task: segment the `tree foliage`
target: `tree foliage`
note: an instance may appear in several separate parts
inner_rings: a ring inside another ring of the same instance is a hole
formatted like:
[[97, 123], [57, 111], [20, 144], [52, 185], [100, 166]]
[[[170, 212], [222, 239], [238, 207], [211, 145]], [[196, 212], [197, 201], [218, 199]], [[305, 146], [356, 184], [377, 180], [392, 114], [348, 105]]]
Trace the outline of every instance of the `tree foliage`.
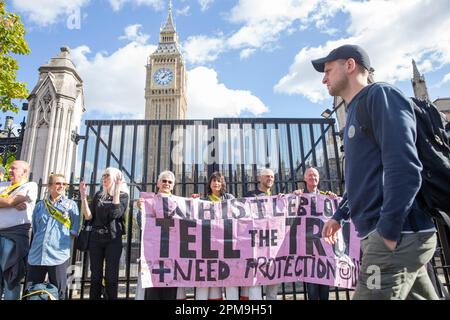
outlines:
[[4, 0], [0, 0], [0, 108], [5, 112], [9, 110], [16, 112], [18, 111], [18, 107], [11, 101], [16, 98], [21, 99], [27, 98], [28, 94], [26, 83], [16, 81], [16, 74], [19, 67], [16, 59], [11, 56], [13, 54], [29, 54], [30, 50], [24, 37], [25, 33], [25, 28], [20, 18], [17, 14], [9, 13], [6, 10]]

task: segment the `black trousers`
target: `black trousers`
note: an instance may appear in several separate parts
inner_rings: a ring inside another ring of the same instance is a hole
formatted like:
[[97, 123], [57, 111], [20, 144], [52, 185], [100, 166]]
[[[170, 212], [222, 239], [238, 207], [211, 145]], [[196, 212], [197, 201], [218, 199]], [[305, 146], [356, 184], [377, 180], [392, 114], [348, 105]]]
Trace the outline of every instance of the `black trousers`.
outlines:
[[145, 291], [145, 300], [176, 300], [177, 292], [177, 287], [153, 287], [151, 288], [146, 288]]
[[31, 285], [42, 283], [44, 282], [47, 274], [48, 274], [49, 282], [50, 283], [57, 287], [59, 295], [59, 299], [63, 301], [66, 297], [67, 279], [67, 269], [70, 264], [70, 259], [59, 265], [54, 266], [28, 265], [28, 269], [27, 282], [33, 284]]
[[109, 239], [109, 234], [101, 235], [93, 232], [90, 239], [89, 252], [91, 276], [90, 299], [95, 300], [100, 300], [102, 297], [102, 290], [103, 270], [105, 266], [105, 293], [104, 298], [110, 300], [117, 299], [118, 291], [119, 266], [122, 249], [122, 240], [120, 235], [114, 239]]
[[330, 286], [326, 285], [307, 283], [307, 288], [308, 300], [329, 300], [329, 287]]

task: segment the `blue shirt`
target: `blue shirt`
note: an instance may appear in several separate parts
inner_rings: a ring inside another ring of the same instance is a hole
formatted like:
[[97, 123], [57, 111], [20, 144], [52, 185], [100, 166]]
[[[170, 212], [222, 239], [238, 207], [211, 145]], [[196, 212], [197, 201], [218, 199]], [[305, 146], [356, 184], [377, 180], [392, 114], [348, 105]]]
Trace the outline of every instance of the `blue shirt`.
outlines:
[[[341, 204], [333, 217], [337, 222], [350, 216], [360, 237], [364, 237], [375, 230], [383, 237], [389, 240], [398, 241], [402, 232], [416, 231], [414, 225], [420, 230], [427, 230], [435, 228], [432, 219], [423, 212], [415, 199], [421, 185], [421, 175], [422, 165], [418, 157], [417, 150], [415, 145], [416, 135], [416, 122], [413, 108], [409, 100], [396, 88], [386, 83], [376, 83], [360, 91], [348, 105], [347, 123], [344, 131], [346, 194], [342, 202], [348, 205], [348, 211]], [[357, 111], [358, 106], [367, 107], [367, 112], [371, 122], [370, 126], [376, 143], [371, 139], [358, 122]], [[363, 94], [367, 91], [367, 106], [359, 105], [359, 101]]]
[[32, 222], [33, 238], [28, 257], [28, 263], [31, 265], [36, 265], [55, 266], [63, 263], [70, 258], [72, 238], [72, 236], [77, 236], [79, 232], [81, 219], [78, 208], [75, 202], [63, 196], [57, 202], [52, 204], [60, 211], [69, 216], [71, 222], [71, 226], [70, 230], [65, 226], [50, 215], [47, 211], [44, 201], [40, 201], [36, 206], [33, 213]]

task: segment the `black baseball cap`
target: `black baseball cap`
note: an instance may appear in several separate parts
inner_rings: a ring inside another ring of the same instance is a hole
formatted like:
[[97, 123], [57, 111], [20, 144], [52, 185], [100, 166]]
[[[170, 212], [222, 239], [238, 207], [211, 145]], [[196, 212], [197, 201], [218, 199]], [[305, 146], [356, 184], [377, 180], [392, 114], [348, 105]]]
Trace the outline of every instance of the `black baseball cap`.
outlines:
[[353, 58], [357, 64], [358, 64], [369, 70], [371, 69], [369, 56], [360, 46], [354, 45], [343, 45], [331, 51], [326, 57], [314, 60], [311, 61], [315, 69], [319, 72], [324, 72], [324, 67], [325, 63], [340, 59], [346, 59]]

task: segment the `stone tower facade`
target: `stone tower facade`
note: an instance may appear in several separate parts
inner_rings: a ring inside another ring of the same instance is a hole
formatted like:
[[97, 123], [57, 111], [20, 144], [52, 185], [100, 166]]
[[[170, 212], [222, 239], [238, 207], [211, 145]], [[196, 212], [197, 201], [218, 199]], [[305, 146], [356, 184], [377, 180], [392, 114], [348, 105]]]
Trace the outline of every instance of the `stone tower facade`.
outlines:
[[[145, 102], [145, 120], [177, 120], [186, 118], [187, 108], [187, 79], [185, 65], [178, 43], [178, 38], [172, 15], [172, 5], [170, 0], [169, 5], [168, 16], [165, 24], [160, 31], [160, 37], [157, 50], [149, 56], [146, 67]], [[150, 138], [149, 153], [147, 165], [147, 182], [156, 182], [158, 175], [161, 171], [171, 169], [175, 172], [177, 181], [181, 178], [181, 158], [178, 154], [173, 155], [170, 146], [173, 139], [171, 128], [167, 125], [158, 130], [157, 126], [150, 126]], [[181, 127], [175, 126], [174, 129], [175, 134], [180, 134]]]
[[30, 163], [34, 181], [41, 179], [46, 184], [49, 173], [62, 173], [69, 179], [71, 172], [75, 172], [76, 158], [76, 145], [72, 138], [75, 134], [79, 133], [82, 115], [85, 111], [83, 88], [83, 82], [71, 60], [69, 47], [62, 47], [59, 54], [44, 65], [39, 68], [39, 80], [28, 98], [29, 104], [29, 109], [26, 124], [21, 159]]
[[425, 79], [424, 76], [419, 73], [417, 66], [414, 60], [412, 60], [413, 70], [413, 77], [411, 81], [413, 87], [414, 95], [417, 99], [424, 100], [429, 100], [429, 97]]
[[178, 38], [172, 16], [172, 8], [170, 2], [168, 18], [165, 25], [160, 31], [160, 35], [159, 44], [157, 50], [149, 56], [146, 67], [145, 104], [145, 120], [181, 119], [185, 119], [187, 110], [186, 85], [186, 75], [185, 64], [178, 45]]

